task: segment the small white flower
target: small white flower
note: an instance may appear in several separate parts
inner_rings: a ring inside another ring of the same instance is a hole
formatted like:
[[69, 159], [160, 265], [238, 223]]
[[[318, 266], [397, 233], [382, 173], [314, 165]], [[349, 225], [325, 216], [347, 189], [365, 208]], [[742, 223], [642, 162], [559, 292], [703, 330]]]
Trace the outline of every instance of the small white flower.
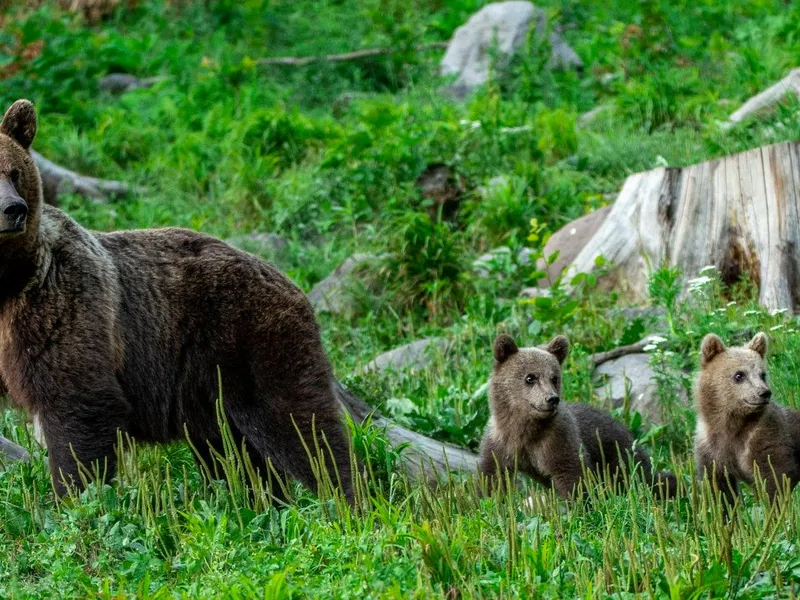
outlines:
[[481, 127], [481, 122], [479, 121], [473, 121], [471, 125], [472, 130], [473, 129], [477, 129]]
[[695, 291], [700, 289], [713, 281], [710, 277], [703, 276], [701, 277], [695, 278], [688, 281], [687, 283], [690, 290]]
[[784, 308], [780, 309], [775, 309], [770, 312], [771, 315], [774, 316], [788, 312], [788, 309]]
[[667, 341], [667, 339], [657, 335], [653, 335], [648, 338], [649, 343], [656, 344], [662, 343]]
[[645, 346], [644, 345], [643, 350], [645, 352], [649, 352], [657, 349], [657, 346], [653, 344], [649, 344]]
[[728, 302], [726, 306], [729, 307], [735, 306], [737, 303], [734, 301]]
[[770, 331], [777, 331], [775, 330], [783, 329], [784, 325], [783, 324], [779, 324], [770, 328]]
[[470, 123], [469, 121], [465, 119], [461, 119], [459, 122], [460, 125], [465, 126], [469, 124]]
[[748, 310], [748, 311], [743, 312], [744, 316], [750, 316], [758, 314], [759, 311], [755, 310]]
[[716, 271], [716, 266], [712, 265], [708, 265], [699, 270], [699, 274], [703, 274], [707, 272], [711, 272]]

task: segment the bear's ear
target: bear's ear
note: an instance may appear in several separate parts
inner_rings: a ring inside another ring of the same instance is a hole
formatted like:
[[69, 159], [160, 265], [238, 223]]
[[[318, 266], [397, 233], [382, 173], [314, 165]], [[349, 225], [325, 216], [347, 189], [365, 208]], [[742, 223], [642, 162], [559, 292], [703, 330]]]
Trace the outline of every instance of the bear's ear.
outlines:
[[512, 338], [506, 334], [499, 334], [494, 343], [493, 352], [495, 360], [500, 364], [504, 362], [511, 356], [518, 352], [518, 347]]
[[30, 148], [35, 136], [37, 128], [37, 119], [35, 109], [32, 103], [27, 100], [17, 100], [6, 112], [4, 117], [0, 126], [0, 132], [12, 138], [26, 150]]
[[562, 364], [568, 355], [570, 346], [567, 337], [560, 335], [553, 338], [548, 344], [545, 349], [548, 352], [555, 356], [559, 363]]
[[701, 366], [703, 368], [707, 365], [718, 355], [725, 351], [725, 346], [721, 338], [715, 334], [709, 334], [704, 337], [701, 346]]
[[748, 344], [748, 348], [756, 352], [763, 358], [765, 357], [767, 351], [768, 345], [768, 339], [765, 333], [759, 331]]

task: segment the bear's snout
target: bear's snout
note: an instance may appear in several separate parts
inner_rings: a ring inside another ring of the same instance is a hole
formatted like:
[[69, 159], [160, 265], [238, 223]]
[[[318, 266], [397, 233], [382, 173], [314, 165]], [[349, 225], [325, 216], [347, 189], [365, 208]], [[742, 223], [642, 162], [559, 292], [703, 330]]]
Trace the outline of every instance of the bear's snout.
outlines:
[[17, 232], [23, 229], [28, 212], [28, 207], [25, 201], [16, 192], [13, 186], [6, 180], [0, 180], [0, 233], [12, 233]]
[[548, 397], [546, 401], [549, 408], [555, 408], [560, 402], [560, 397], [557, 395], [553, 394]]
[[759, 397], [765, 401], [770, 399], [771, 397], [771, 390], [768, 388], [760, 392]]

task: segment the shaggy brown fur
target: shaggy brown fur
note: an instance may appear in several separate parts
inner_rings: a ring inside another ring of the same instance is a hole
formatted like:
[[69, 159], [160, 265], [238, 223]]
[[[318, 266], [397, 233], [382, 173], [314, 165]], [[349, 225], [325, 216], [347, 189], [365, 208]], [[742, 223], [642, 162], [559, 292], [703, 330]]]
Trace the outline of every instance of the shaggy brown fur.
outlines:
[[272, 266], [211, 237], [178, 228], [104, 234], [88, 232], [55, 207], [43, 206], [39, 175], [28, 151], [36, 131], [36, 118], [32, 103], [18, 100], [8, 111], [0, 127], [0, 375], [16, 404], [23, 406], [41, 425], [49, 452], [50, 466], [57, 492], [64, 493], [66, 483], [79, 484], [77, 466], [70, 445], [81, 463], [90, 466], [95, 460], [113, 474], [118, 429], [150, 443], [184, 438], [184, 424], [195, 446], [208, 454], [208, 444], [220, 450], [221, 440], [215, 412], [220, 367], [225, 409], [235, 438], [245, 441], [255, 465], [266, 475], [266, 459], [314, 490], [317, 482], [295, 425], [313, 451], [312, 426], [328, 440], [346, 498], [352, 499], [348, 442], [332, 386], [332, 370], [322, 346], [313, 309], [302, 291]]
[[506, 470], [517, 469], [546, 486], [552, 485], [563, 498], [574, 494], [583, 474], [583, 465], [601, 475], [606, 465], [613, 476], [619, 477], [621, 469], [628, 469], [631, 454], [647, 481], [670, 495], [675, 493], [676, 481], [671, 473], [653, 474], [648, 455], [638, 446], [634, 448], [634, 438], [628, 430], [601, 410], [581, 404], [564, 404], [560, 402], [561, 380], [561, 365], [569, 352], [569, 341], [560, 335], [544, 347], [519, 349], [508, 335], [499, 335], [494, 344], [494, 369], [491, 380], [490, 395], [491, 417], [482, 442], [480, 470], [487, 478], [487, 484], [491, 487], [494, 479]]
[[753, 485], [757, 467], [769, 496], [773, 499], [782, 485], [782, 478], [786, 476], [793, 488], [800, 480], [800, 412], [771, 403], [771, 391], [766, 380], [765, 358], [768, 342], [766, 335], [760, 332], [744, 347], [726, 348], [719, 336], [710, 333], [704, 338], [701, 348], [701, 370], [696, 380], [695, 393], [698, 416], [695, 440], [695, 456], [699, 475], [703, 477], [712, 476], [712, 484], [717, 487], [729, 505], [733, 505], [740, 480]]

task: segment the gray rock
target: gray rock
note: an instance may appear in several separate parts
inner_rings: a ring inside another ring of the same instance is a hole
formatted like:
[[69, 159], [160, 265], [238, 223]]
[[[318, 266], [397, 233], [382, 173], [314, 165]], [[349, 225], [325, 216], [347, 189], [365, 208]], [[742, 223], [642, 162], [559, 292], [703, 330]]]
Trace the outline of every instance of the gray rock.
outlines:
[[355, 307], [355, 302], [352, 294], [353, 276], [358, 268], [378, 257], [368, 254], [359, 253], [348, 258], [341, 264], [327, 277], [315, 285], [308, 295], [310, 301], [317, 311], [338, 315], [353, 311]]
[[510, 248], [503, 246], [494, 249], [489, 252], [482, 255], [473, 262], [473, 268], [478, 277], [483, 278], [489, 278], [497, 265], [501, 265], [510, 259], [511, 253]]
[[[491, 60], [491, 50], [496, 47], [500, 55], [507, 57], [513, 56], [524, 45], [531, 23], [535, 21], [536, 34], [543, 37], [547, 28], [547, 17], [544, 11], [536, 7], [530, 2], [517, 0], [488, 4], [471, 16], [467, 22], [456, 30], [440, 65], [440, 73], [444, 76], [458, 76], [450, 91], [455, 95], [462, 97], [488, 80]], [[552, 49], [551, 66], [583, 68], [582, 61], [563, 39], [556, 27], [549, 36]]]
[[[654, 423], [661, 423], [664, 417], [658, 393], [658, 386], [655, 373], [649, 363], [650, 355], [642, 353], [628, 355], [603, 363], [596, 370], [594, 374], [606, 379], [604, 384], [596, 390], [601, 398], [611, 401], [616, 408], [624, 404], [627, 386], [629, 386], [629, 399], [631, 409], [637, 411]], [[681, 403], [688, 404], [688, 397], [684, 388], [680, 386], [679, 399]]]
[[447, 340], [442, 338], [426, 338], [399, 347], [378, 356], [363, 367], [363, 372], [382, 372], [388, 369], [399, 370], [410, 369], [414, 371], [421, 371], [431, 364], [431, 353], [428, 349], [435, 348], [445, 352], [448, 346]]

